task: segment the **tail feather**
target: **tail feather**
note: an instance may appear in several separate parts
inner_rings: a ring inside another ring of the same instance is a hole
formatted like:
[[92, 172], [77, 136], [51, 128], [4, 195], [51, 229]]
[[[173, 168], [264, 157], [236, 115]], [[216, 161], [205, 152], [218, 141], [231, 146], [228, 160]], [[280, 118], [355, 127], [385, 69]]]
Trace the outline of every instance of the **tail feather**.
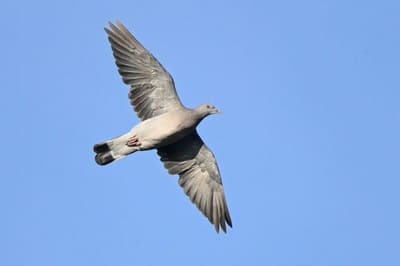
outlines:
[[105, 142], [101, 143], [95, 144], [93, 148], [94, 152], [98, 153], [102, 153], [105, 152], [110, 151], [110, 148], [107, 142]]
[[96, 163], [100, 165], [104, 165], [108, 164], [112, 162], [116, 159], [110, 151], [103, 153], [97, 153], [95, 157], [95, 159]]
[[105, 165], [110, 163], [125, 156], [138, 150], [138, 147], [130, 147], [125, 144], [129, 138], [129, 134], [126, 134], [119, 137], [103, 142], [94, 145], [93, 149], [96, 154], [95, 159], [96, 163], [100, 165]]
[[106, 142], [102, 142], [94, 145], [93, 149], [96, 154], [95, 159], [96, 163], [100, 165], [105, 165], [110, 163], [114, 161], [117, 158], [114, 158], [113, 154], [111, 151], [110, 145]]

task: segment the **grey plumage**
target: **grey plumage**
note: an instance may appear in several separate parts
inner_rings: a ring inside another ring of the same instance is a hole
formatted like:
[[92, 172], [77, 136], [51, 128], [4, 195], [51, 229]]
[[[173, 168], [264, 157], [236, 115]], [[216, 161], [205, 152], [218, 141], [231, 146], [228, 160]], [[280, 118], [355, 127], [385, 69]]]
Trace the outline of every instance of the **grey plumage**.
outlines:
[[147, 51], [125, 27], [122, 23], [117, 21], [116, 25], [109, 23], [109, 29], [105, 28], [115, 58], [116, 64], [124, 82], [131, 86], [128, 96], [134, 109], [141, 121], [126, 134], [95, 145], [93, 149], [96, 154], [95, 159], [98, 164], [104, 165], [137, 151], [153, 149], [157, 149], [157, 152], [169, 173], [173, 175], [179, 175], [179, 184], [190, 199], [214, 226], [218, 233], [220, 228], [226, 233], [226, 224], [232, 226], [231, 220], [225, 197], [219, 170], [214, 155], [201, 139], [196, 130], [197, 126], [204, 117], [220, 112], [213, 105], [203, 104], [194, 109], [190, 109], [183, 106], [176, 92], [174, 82], [171, 76], [152, 54]]

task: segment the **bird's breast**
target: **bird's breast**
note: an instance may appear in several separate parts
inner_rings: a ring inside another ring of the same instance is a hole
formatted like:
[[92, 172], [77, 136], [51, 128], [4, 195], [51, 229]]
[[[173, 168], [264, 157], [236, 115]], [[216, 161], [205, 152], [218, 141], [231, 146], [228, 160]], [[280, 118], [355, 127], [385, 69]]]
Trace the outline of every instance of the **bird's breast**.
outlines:
[[193, 131], [195, 127], [194, 123], [180, 114], [168, 113], [167, 114], [158, 116], [144, 121], [140, 123], [132, 129], [133, 133], [137, 135], [141, 144], [141, 149], [146, 150], [161, 147], [175, 142], [182, 138]]

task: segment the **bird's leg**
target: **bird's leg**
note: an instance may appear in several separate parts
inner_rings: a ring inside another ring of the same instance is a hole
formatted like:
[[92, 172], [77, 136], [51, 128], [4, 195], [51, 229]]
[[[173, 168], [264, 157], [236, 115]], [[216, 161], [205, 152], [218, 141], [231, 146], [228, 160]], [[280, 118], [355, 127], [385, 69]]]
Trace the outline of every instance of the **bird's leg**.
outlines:
[[126, 144], [126, 145], [132, 147], [139, 146], [142, 144], [139, 141], [139, 140], [136, 135], [133, 135], [133, 136], [129, 138]]

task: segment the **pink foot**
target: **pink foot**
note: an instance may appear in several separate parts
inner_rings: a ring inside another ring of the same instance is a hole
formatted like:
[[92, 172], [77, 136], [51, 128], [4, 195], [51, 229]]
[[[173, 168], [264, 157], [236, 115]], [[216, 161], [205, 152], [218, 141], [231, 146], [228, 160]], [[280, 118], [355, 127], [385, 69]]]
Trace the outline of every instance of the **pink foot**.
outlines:
[[139, 146], [142, 144], [138, 141], [140, 140], [135, 136], [137, 135], [135, 135], [130, 138], [128, 140], [126, 144], [128, 146]]

